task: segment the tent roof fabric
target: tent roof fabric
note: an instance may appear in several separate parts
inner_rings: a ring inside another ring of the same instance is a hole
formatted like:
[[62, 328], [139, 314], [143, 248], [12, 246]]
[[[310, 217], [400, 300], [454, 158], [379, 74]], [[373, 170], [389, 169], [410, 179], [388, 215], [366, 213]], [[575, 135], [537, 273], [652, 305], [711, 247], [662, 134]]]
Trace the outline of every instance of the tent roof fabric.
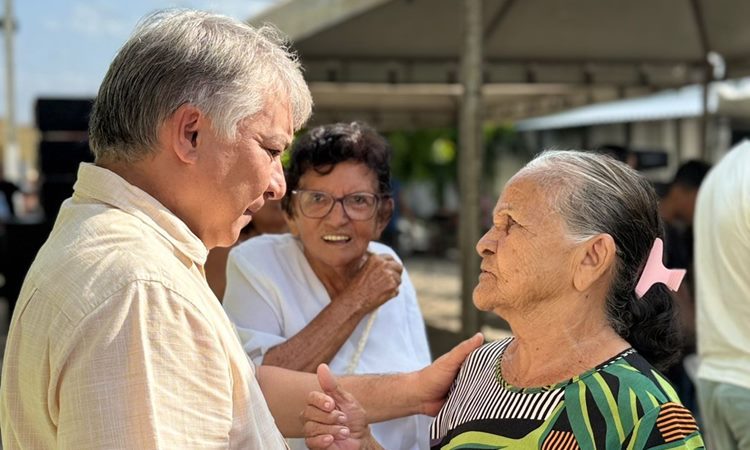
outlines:
[[[516, 129], [520, 131], [529, 131], [568, 128], [606, 124], [663, 120], [700, 117], [703, 113], [703, 87], [699, 85], [693, 85], [675, 90], [668, 90], [644, 97], [608, 102], [585, 106], [558, 113], [522, 120], [516, 123]], [[745, 79], [712, 83], [709, 88], [708, 113], [734, 117], [750, 117], [750, 77]]]
[[[665, 91], [649, 96], [590, 105], [554, 114], [522, 120], [516, 123], [516, 130], [523, 131], [544, 130], [629, 122], [652, 121], [702, 116], [702, 103], [703, 87], [698, 85], [693, 85], [681, 89]], [[709, 96], [708, 108], [710, 113], [715, 113], [717, 102], [715, 96]]]
[[[716, 51], [727, 61], [728, 76], [736, 78], [743, 75], [733, 72], [750, 68], [750, 27], [745, 23], [750, 14], [750, 0], [484, 0], [483, 5], [485, 80], [493, 83], [510, 82], [584, 82], [652, 85], [665, 87], [700, 82], [707, 52]], [[289, 35], [306, 66], [309, 81], [380, 82], [456, 82], [462, 41], [462, 2], [455, 0], [291, 0], [280, 4], [251, 19], [251, 23], [272, 22]]]

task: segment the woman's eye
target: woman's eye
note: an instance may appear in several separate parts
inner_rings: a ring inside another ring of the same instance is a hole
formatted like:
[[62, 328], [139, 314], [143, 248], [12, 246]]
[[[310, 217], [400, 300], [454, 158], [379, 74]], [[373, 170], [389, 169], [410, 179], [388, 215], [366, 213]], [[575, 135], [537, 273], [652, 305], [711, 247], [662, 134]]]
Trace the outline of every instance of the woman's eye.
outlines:
[[509, 216], [508, 215], [506, 222], [506, 233], [509, 232], [512, 226], [517, 224], [518, 223], [514, 220]]
[[366, 196], [360, 195], [352, 195], [351, 197], [351, 201], [355, 204], [362, 204], [367, 203], [367, 199]]
[[320, 203], [325, 201], [326, 200], [326, 196], [324, 194], [318, 193], [314, 193], [310, 196], [311, 198], [311, 200], [315, 203]]

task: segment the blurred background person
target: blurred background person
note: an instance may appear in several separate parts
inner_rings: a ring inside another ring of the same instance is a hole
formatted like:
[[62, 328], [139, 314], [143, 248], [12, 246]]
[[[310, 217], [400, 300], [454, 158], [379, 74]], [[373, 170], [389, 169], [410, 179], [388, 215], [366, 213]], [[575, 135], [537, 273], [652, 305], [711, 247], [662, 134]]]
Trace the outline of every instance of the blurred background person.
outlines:
[[[224, 307], [237, 328], [245, 350], [255, 363], [311, 372], [321, 363], [328, 363], [336, 374], [404, 372], [425, 367], [431, 361], [425, 327], [413, 286], [397, 255], [386, 245], [376, 242], [392, 215], [390, 162], [391, 150], [386, 140], [366, 124], [355, 122], [319, 126], [298, 139], [291, 152], [287, 176], [288, 195], [282, 199], [291, 234], [258, 236], [234, 248], [229, 256]], [[426, 449], [429, 420], [426, 416], [413, 416], [373, 425], [373, 434], [390, 449]], [[292, 448], [305, 448], [302, 439], [291, 442]]]
[[664, 262], [668, 267], [683, 268], [687, 270], [685, 279], [678, 290], [672, 294], [678, 306], [679, 323], [683, 335], [682, 356], [675, 364], [665, 370], [665, 374], [673, 383], [684, 405], [695, 414], [699, 414], [694, 383], [691, 377], [694, 373], [695, 336], [695, 315], [693, 261], [693, 223], [696, 200], [701, 183], [710, 169], [710, 165], [702, 161], [690, 160], [680, 165], [659, 202], [659, 213], [664, 223], [665, 230], [664, 247]]
[[750, 157], [750, 142], [744, 141], [728, 153], [707, 176], [699, 191], [695, 214], [695, 254], [697, 315], [696, 319], [699, 362], [697, 387], [701, 414], [712, 449], [723, 450], [750, 449], [750, 269]]
[[392, 215], [381, 235], [379, 241], [393, 249], [398, 254], [403, 256], [400, 241], [400, 233], [399, 226], [403, 215], [409, 218], [413, 217], [406, 201], [400, 181], [393, 178], [391, 180], [391, 198], [393, 202], [393, 206]]
[[[7, 242], [6, 224], [11, 221], [15, 220], [14, 195], [19, 189], [17, 185], [5, 179], [3, 166], [0, 163], [0, 298], [7, 296], [6, 289], [7, 279], [10, 260]], [[15, 304], [15, 299], [10, 300], [11, 305]]]
[[4, 178], [4, 169], [2, 165], [0, 165], [0, 231], [2, 228], [2, 223], [10, 220], [15, 217], [14, 194], [19, 191], [19, 187], [14, 183]]
[[597, 152], [611, 157], [621, 162], [625, 163], [632, 168], [636, 168], [637, 164], [637, 157], [631, 150], [624, 146], [615, 144], [603, 144], [596, 149]]
[[[281, 205], [281, 201], [277, 199], [270, 199], [265, 202], [263, 207], [253, 215], [252, 221], [245, 227], [241, 231], [235, 246], [242, 242], [255, 236], [266, 234], [278, 234], [287, 232], [288, 228]], [[205, 266], [206, 277], [209, 285], [219, 300], [222, 301], [226, 285], [226, 270], [227, 260], [229, 252], [233, 246], [229, 247], [215, 247], [210, 250]]]

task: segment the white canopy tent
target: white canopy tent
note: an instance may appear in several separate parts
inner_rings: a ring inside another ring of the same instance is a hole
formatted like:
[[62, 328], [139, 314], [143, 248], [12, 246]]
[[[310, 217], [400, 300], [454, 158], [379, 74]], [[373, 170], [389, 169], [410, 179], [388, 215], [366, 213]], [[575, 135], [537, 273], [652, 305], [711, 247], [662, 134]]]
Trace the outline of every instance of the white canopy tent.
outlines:
[[[482, 28], [485, 83], [561, 82], [583, 84], [652, 85], [657, 86], [701, 81], [708, 51], [719, 52], [726, 62], [730, 77], [737, 78], [750, 70], [750, 27], [745, 23], [750, 11], [750, 2], [737, 0], [483, 0], [482, 5]], [[309, 82], [452, 83], [458, 81], [459, 59], [462, 52], [463, 2], [455, 0], [295, 0], [282, 3], [251, 19], [252, 23], [272, 22], [290, 36], [305, 65]]]
[[[464, 332], [469, 333], [479, 327], [470, 298], [479, 268], [472, 248], [478, 237], [478, 163], [481, 153], [480, 122], [488, 117], [497, 120], [547, 113], [525, 105], [538, 103], [544, 86], [565, 84], [577, 93], [556, 93], [559, 108], [598, 100], [597, 90], [608, 89], [620, 97], [628, 97], [633, 89], [656, 89], [710, 81], [712, 70], [706, 59], [710, 51], [722, 55], [729, 77], [739, 77], [750, 73], [750, 29], [745, 22], [750, 15], [750, 0], [316, 0], [289, 0], [250, 20], [255, 24], [271, 22], [288, 34], [300, 55], [316, 102], [314, 122], [366, 117], [377, 126], [399, 123], [409, 126], [426, 126], [451, 120], [462, 123], [460, 163], [462, 210], [461, 238], [464, 315]], [[524, 95], [508, 90], [492, 99], [487, 87], [507, 83], [516, 86], [540, 87], [540, 91]], [[462, 83], [461, 95], [454, 92], [456, 83]], [[425, 95], [425, 84], [436, 91]]]

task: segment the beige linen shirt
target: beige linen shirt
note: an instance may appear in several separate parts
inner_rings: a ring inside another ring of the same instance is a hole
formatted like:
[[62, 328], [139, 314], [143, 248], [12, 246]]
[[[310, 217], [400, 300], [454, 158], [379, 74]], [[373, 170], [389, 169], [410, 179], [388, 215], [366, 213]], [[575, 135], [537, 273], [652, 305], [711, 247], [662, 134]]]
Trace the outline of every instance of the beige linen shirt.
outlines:
[[202, 269], [208, 250], [182, 221], [149, 195], [106, 169], [87, 164], [80, 167], [73, 197], [64, 203], [50, 236], [29, 271], [16, 306], [8, 336], [0, 389], [0, 425], [4, 449], [241, 449], [282, 449], [286, 447], [262, 396], [251, 365], [223, 309], [207, 285]]

